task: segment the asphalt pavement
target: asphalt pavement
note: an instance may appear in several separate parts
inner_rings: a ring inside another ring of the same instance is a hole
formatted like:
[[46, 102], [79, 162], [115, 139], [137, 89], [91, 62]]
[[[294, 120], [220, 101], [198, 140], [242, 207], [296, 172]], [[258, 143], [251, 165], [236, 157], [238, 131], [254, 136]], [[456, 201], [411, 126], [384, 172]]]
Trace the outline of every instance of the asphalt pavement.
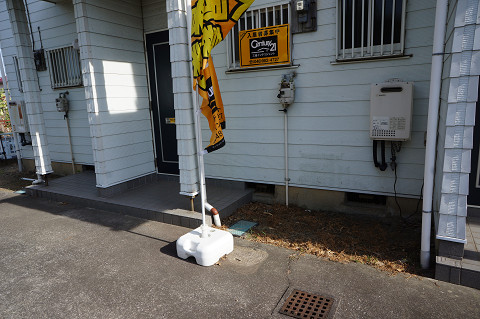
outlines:
[[176, 256], [175, 241], [191, 229], [125, 216], [119, 214], [14, 194], [0, 191], [0, 318], [285, 318], [292, 318], [278, 312], [294, 289], [321, 296], [331, 301], [330, 318], [480, 318], [480, 291], [422, 277], [411, 277], [401, 274], [393, 276], [365, 265], [352, 263], [343, 264], [307, 255], [298, 255], [293, 251], [273, 246], [255, 243], [236, 238], [234, 251], [215, 266], [207, 267], [198, 266], [193, 260], [183, 260]]

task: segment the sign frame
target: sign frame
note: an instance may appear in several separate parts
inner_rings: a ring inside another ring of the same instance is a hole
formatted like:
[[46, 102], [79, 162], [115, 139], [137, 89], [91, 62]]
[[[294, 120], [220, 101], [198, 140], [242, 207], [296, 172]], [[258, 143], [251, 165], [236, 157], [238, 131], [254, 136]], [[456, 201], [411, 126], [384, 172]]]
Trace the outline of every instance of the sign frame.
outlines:
[[[238, 42], [239, 48], [240, 68], [245, 68], [264, 67], [281, 65], [286, 66], [291, 65], [290, 24], [283, 24], [267, 27], [245, 30], [239, 32], [239, 38]], [[252, 45], [256, 45], [257, 52], [252, 52]]]

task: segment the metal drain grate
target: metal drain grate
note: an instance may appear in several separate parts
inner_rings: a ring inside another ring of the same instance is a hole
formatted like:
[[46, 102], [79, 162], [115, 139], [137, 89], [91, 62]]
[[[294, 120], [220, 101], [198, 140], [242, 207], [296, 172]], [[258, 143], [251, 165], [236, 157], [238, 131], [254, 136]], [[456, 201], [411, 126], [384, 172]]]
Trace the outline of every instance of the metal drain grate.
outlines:
[[307, 318], [312, 319], [323, 318], [327, 318], [332, 307], [334, 300], [331, 298], [313, 294], [298, 290], [294, 290], [290, 296], [287, 299], [282, 307], [279, 312], [286, 315], [296, 318]]

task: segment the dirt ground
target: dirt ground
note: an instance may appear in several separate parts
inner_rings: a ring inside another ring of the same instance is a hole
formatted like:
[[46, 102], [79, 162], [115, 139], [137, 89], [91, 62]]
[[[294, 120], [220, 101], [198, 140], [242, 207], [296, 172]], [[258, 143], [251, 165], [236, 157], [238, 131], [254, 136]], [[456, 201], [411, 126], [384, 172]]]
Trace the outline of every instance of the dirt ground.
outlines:
[[393, 274], [402, 273], [415, 275], [432, 276], [428, 272], [422, 271], [419, 264], [421, 225], [420, 221], [415, 220], [416, 216], [406, 220], [398, 218], [384, 218], [353, 214], [346, 214], [307, 210], [297, 207], [281, 205], [270, 205], [259, 203], [252, 203], [244, 206], [223, 222], [225, 229], [240, 220], [253, 221], [259, 223], [244, 236], [249, 240], [276, 245], [294, 250], [300, 253], [311, 254], [331, 260], [344, 263], [353, 262], [366, 264]]
[[0, 160], [0, 189], [6, 191], [12, 191], [12, 192], [20, 190], [26, 186], [31, 185], [31, 181], [26, 181], [20, 179], [23, 177], [36, 179], [36, 175], [34, 171], [20, 173], [18, 170], [17, 160], [10, 160], [6, 161], [4, 160]]

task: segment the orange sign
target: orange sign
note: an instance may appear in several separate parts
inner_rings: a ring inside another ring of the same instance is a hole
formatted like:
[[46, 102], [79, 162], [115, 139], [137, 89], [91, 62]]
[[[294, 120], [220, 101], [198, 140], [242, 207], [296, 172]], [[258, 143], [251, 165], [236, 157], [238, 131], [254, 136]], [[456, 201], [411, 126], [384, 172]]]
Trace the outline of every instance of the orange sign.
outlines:
[[289, 24], [275, 26], [241, 31], [239, 33], [240, 66], [244, 67], [265, 66], [269, 65], [286, 64], [290, 64], [290, 53]]

